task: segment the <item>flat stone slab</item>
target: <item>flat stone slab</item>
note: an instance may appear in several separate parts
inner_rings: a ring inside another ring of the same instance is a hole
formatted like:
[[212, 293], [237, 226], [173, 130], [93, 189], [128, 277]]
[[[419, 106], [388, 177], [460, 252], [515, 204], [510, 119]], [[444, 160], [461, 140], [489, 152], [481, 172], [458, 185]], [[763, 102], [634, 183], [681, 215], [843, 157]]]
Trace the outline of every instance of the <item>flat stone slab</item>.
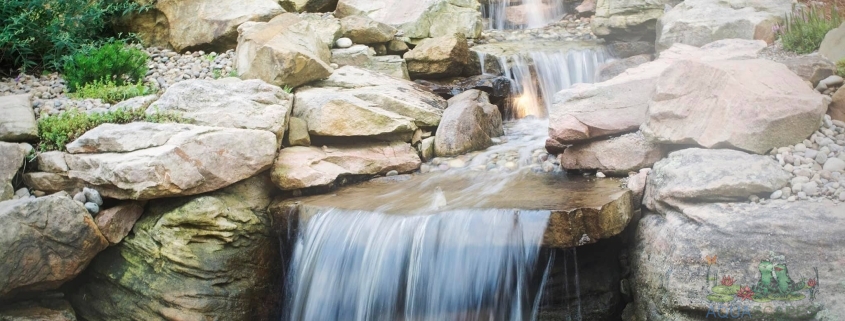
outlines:
[[516, 175], [490, 178], [490, 174], [464, 173], [446, 175], [440, 174], [387, 177], [340, 189], [334, 193], [293, 199], [278, 199], [271, 206], [271, 212], [283, 221], [280, 226], [293, 226], [321, 212], [332, 208], [378, 212], [395, 215], [429, 215], [457, 210], [478, 209], [512, 209], [518, 211], [549, 211], [550, 215], [543, 241], [544, 246], [555, 248], [567, 248], [588, 244], [619, 234], [630, 222], [633, 211], [632, 193], [614, 179], [590, 180], [573, 180], [561, 175], [511, 174]]

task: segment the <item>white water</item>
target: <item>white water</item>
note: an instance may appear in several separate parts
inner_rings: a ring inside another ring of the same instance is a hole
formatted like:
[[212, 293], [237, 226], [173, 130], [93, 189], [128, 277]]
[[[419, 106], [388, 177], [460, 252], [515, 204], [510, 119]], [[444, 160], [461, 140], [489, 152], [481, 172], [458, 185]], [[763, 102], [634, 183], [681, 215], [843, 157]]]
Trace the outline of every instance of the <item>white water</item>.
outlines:
[[401, 216], [367, 212], [332, 209], [310, 218], [298, 237], [290, 273], [287, 314], [291, 320], [535, 320], [538, 309], [541, 291], [548, 268], [537, 269], [540, 244], [549, 215], [548, 211], [482, 210], [461, 210], [429, 215]]
[[484, 14], [488, 19], [488, 29], [504, 30], [509, 29], [524, 29], [539, 28], [560, 20], [566, 14], [563, 0], [489, 0], [489, 4], [484, 4], [482, 9]]

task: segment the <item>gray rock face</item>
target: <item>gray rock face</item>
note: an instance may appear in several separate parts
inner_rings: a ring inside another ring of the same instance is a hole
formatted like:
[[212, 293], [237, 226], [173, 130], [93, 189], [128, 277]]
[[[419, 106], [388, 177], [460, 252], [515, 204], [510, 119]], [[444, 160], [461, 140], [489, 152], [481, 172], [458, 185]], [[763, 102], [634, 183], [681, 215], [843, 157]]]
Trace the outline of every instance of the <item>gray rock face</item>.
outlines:
[[819, 51], [819, 53], [828, 59], [834, 62], [837, 62], [845, 57], [845, 21], [839, 27], [828, 32], [822, 42]]
[[0, 201], [12, 199], [14, 195], [15, 191], [12, 184], [12, 180], [23, 165], [28, 154], [32, 149], [31, 145], [20, 143], [12, 143], [0, 142]]
[[29, 198], [0, 202], [0, 245], [0, 288], [0, 300], [14, 298], [18, 295], [55, 289], [82, 272], [95, 255], [107, 247], [109, 243], [98, 230], [92, 218], [83, 206], [65, 196], [52, 195], [39, 198]]
[[425, 0], [416, 2], [403, 0], [339, 0], [335, 15], [341, 18], [353, 15], [365, 15], [376, 21], [390, 25], [398, 29], [404, 37], [415, 39], [444, 36], [460, 33], [469, 38], [479, 38], [483, 27], [479, 1], [475, 0]]
[[221, 80], [190, 80], [179, 82], [169, 87], [160, 98], [147, 109], [148, 114], [159, 112], [175, 112], [180, 116], [189, 120], [195, 125], [262, 130], [274, 133], [281, 142], [293, 102], [293, 97], [285, 92], [278, 86], [271, 85], [259, 80], [247, 80], [243, 81], [233, 78], [229, 78]]
[[742, 201], [753, 195], [767, 196], [787, 185], [791, 176], [771, 157], [748, 154], [740, 151], [721, 149], [713, 150], [690, 148], [671, 153], [668, 157], [656, 163], [649, 175], [645, 193], [644, 203], [650, 210], [660, 210], [684, 203], [731, 201]]
[[449, 106], [444, 113], [440, 124], [435, 135], [435, 156], [454, 156], [463, 154], [470, 151], [479, 150], [492, 146], [492, 138], [504, 135], [502, 124], [502, 117], [497, 106], [490, 104], [487, 93], [482, 91], [473, 89], [466, 91], [448, 100]]
[[397, 29], [389, 25], [375, 21], [365, 16], [347, 16], [340, 20], [343, 32], [343, 36], [351, 39], [354, 43], [363, 44], [372, 44], [385, 43], [393, 39], [397, 32]]
[[805, 55], [784, 60], [782, 63], [804, 80], [809, 81], [812, 85], [814, 87], [818, 85], [820, 81], [836, 73], [836, 67], [834, 63], [819, 55]]
[[86, 133], [67, 146], [70, 153], [66, 158], [69, 168], [68, 177], [84, 181], [108, 197], [120, 199], [147, 199], [198, 194], [219, 189], [254, 175], [270, 167], [276, 152], [277, 137], [269, 131], [210, 127], [180, 124], [131, 123], [123, 125], [104, 124]]
[[116, 246], [110, 248], [99, 256], [85, 272], [79, 287], [73, 288], [69, 296], [80, 317], [89, 320], [117, 320], [132, 316], [140, 320], [195, 320], [204, 319], [227, 320], [273, 320], [271, 307], [278, 303], [279, 292], [276, 277], [282, 273], [278, 259], [279, 244], [270, 227], [270, 219], [266, 210], [273, 192], [273, 187], [266, 175], [258, 175], [216, 192], [184, 198], [156, 200], [149, 202], [145, 214], [134, 226], [133, 233]]
[[13, 95], [0, 97], [0, 128], [0, 141], [14, 142], [33, 141], [38, 140], [38, 129], [33, 110], [30, 103], [30, 95]]
[[627, 176], [629, 172], [636, 172], [644, 168], [650, 167], [665, 156], [667, 152], [665, 147], [649, 142], [643, 137], [641, 133], [637, 132], [609, 139], [579, 144], [568, 147], [560, 157], [561, 166], [568, 170], [597, 170], [603, 173], [618, 176]]
[[590, 22], [594, 35], [611, 40], [615, 40], [629, 42], [643, 40], [648, 41], [654, 39], [656, 20], [664, 14], [665, 6], [676, 1], [662, 0], [597, 0], [595, 14]]
[[658, 20], [657, 29], [657, 52], [667, 49], [674, 43], [682, 43], [695, 46], [699, 46], [722, 39], [744, 39], [763, 40], [771, 44], [777, 36], [772, 27], [783, 22], [783, 18], [792, 12], [792, 0], [770, 0], [751, 3], [741, 0], [694, 0], [682, 2], [665, 14]]
[[327, 77], [331, 74], [332, 70], [328, 63], [331, 57], [329, 47], [314, 29], [308, 21], [293, 14], [282, 14], [265, 23], [251, 22], [242, 24], [238, 28], [239, 33], [235, 64], [237, 68], [239, 77], [246, 79], [260, 79], [274, 85], [296, 87], [309, 82]]
[[[835, 288], [845, 280], [839, 270], [839, 263], [845, 255], [841, 246], [845, 240], [845, 216], [845, 205], [829, 202], [792, 202], [778, 201], [763, 205], [746, 203], [686, 205], [682, 210], [645, 215], [639, 223], [632, 258], [632, 285], [635, 296], [634, 310], [637, 320], [705, 320], [709, 308], [721, 304], [748, 307], [754, 319], [836, 319], [845, 314], [845, 299], [842, 292], [828, 289]], [[736, 291], [745, 287], [754, 292], [756, 300], [744, 300], [737, 298]], [[733, 287], [721, 286], [720, 279], [729, 276], [735, 280]], [[810, 288], [806, 285], [811, 278], [819, 282], [818, 288]], [[766, 280], [770, 280], [775, 286], [768, 289]], [[712, 266], [706, 261], [709, 256], [712, 260]], [[790, 280], [797, 284], [790, 287]]]
[[63, 191], [71, 193], [82, 188], [85, 183], [77, 179], [68, 177], [67, 173], [34, 172], [24, 173], [23, 178], [24, 184], [35, 190], [51, 193]]
[[602, 82], [610, 79], [624, 72], [629, 69], [646, 63], [652, 60], [652, 54], [642, 54], [609, 62], [601, 66], [599, 70], [599, 77], [598, 82]]
[[824, 97], [806, 86], [803, 80], [781, 64], [766, 60], [753, 60], [708, 62], [682, 61], [674, 64], [663, 72], [657, 82], [655, 91], [649, 103], [648, 120], [642, 127], [644, 134], [652, 140], [665, 144], [694, 144], [709, 148], [735, 148], [761, 154], [778, 147], [791, 145], [800, 142], [818, 129], [827, 107]]

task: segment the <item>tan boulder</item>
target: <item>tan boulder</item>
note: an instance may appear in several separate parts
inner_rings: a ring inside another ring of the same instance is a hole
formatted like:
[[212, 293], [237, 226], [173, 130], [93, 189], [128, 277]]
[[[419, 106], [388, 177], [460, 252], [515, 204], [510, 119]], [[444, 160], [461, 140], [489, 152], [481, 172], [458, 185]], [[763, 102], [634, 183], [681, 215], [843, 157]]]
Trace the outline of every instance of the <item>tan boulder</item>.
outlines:
[[410, 75], [415, 78], [439, 78], [460, 75], [469, 61], [469, 49], [465, 37], [459, 33], [455, 35], [445, 36], [423, 40], [412, 50], [404, 54], [403, 57], [406, 61]]
[[832, 103], [829, 105], [827, 113], [832, 117], [832, 119], [841, 121], [845, 122], [845, 90], [845, 86], [839, 88], [832, 98]]
[[376, 21], [390, 25], [398, 29], [404, 37], [412, 39], [419, 39], [443, 36], [458, 33], [464, 34], [467, 38], [479, 38], [483, 27], [480, 6], [477, 0], [424, 0], [418, 1], [396, 0], [339, 0], [335, 14], [339, 17], [358, 15], [367, 16]]
[[666, 155], [666, 148], [662, 146], [648, 142], [642, 134], [638, 132], [617, 137], [574, 145], [566, 148], [560, 158], [561, 167], [568, 170], [597, 170], [603, 173], [616, 176], [625, 176], [630, 172], [636, 172], [641, 169], [650, 167]]
[[811, 82], [813, 89], [818, 85], [820, 81], [836, 73], [836, 65], [822, 56], [817, 54], [812, 55], [805, 55], [791, 58], [781, 61], [784, 64], [792, 71], [805, 80]]
[[27, 156], [32, 149], [30, 145], [23, 143], [14, 143], [0, 142], [0, 201], [8, 200], [13, 198], [15, 191], [12, 181], [16, 174], [20, 171], [26, 160]]
[[73, 193], [81, 190], [85, 186], [84, 182], [78, 179], [68, 177], [67, 173], [35, 172], [30, 172], [22, 174], [23, 181], [26, 186], [33, 190], [38, 190], [50, 193], [64, 191], [69, 193]]
[[490, 103], [487, 93], [476, 89], [470, 89], [448, 100], [449, 106], [444, 113], [435, 135], [434, 149], [437, 156], [454, 156], [464, 154], [471, 151], [484, 149], [493, 145], [492, 138], [504, 135], [502, 124], [502, 117], [497, 106]]
[[332, 69], [328, 64], [331, 58], [329, 47], [319, 36], [308, 21], [294, 14], [287, 13], [277, 16], [268, 22], [251, 22], [242, 24], [238, 29], [239, 33], [238, 44], [235, 54], [235, 64], [240, 78], [247, 79], [260, 79], [274, 85], [296, 87], [309, 82], [327, 77], [331, 74]]
[[308, 128], [306, 122], [300, 118], [295, 117], [291, 117], [289, 121], [288, 133], [285, 138], [285, 146], [310, 146], [311, 144], [310, 136], [308, 132]]
[[38, 128], [33, 110], [30, 101], [30, 94], [16, 95], [0, 96], [0, 127], [0, 141], [14, 142], [33, 141], [38, 140]]
[[591, 29], [596, 36], [610, 40], [629, 42], [643, 40], [648, 41], [654, 39], [656, 21], [664, 14], [666, 4], [675, 3], [675, 0], [597, 0], [594, 15], [591, 20]]
[[343, 36], [351, 39], [354, 43], [363, 44], [372, 44], [385, 43], [393, 39], [397, 32], [397, 29], [391, 26], [371, 19], [365, 16], [347, 16], [340, 20], [343, 32]]
[[838, 62], [843, 59], [845, 59], [845, 21], [839, 27], [832, 30], [826, 34], [821, 44], [820, 43], [819, 53], [828, 59], [834, 62]]

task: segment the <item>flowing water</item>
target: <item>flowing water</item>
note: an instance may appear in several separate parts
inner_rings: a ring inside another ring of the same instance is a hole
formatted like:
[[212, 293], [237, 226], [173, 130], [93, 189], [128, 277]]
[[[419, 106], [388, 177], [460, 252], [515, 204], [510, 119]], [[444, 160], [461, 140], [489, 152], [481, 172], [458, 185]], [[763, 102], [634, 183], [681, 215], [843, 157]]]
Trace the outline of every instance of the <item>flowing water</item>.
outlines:
[[563, 0], [491, 0], [483, 4], [482, 8], [484, 15], [488, 20], [487, 25], [488, 29], [504, 30], [511, 29], [524, 29], [539, 28], [556, 21], [562, 18], [566, 13], [564, 2]]

